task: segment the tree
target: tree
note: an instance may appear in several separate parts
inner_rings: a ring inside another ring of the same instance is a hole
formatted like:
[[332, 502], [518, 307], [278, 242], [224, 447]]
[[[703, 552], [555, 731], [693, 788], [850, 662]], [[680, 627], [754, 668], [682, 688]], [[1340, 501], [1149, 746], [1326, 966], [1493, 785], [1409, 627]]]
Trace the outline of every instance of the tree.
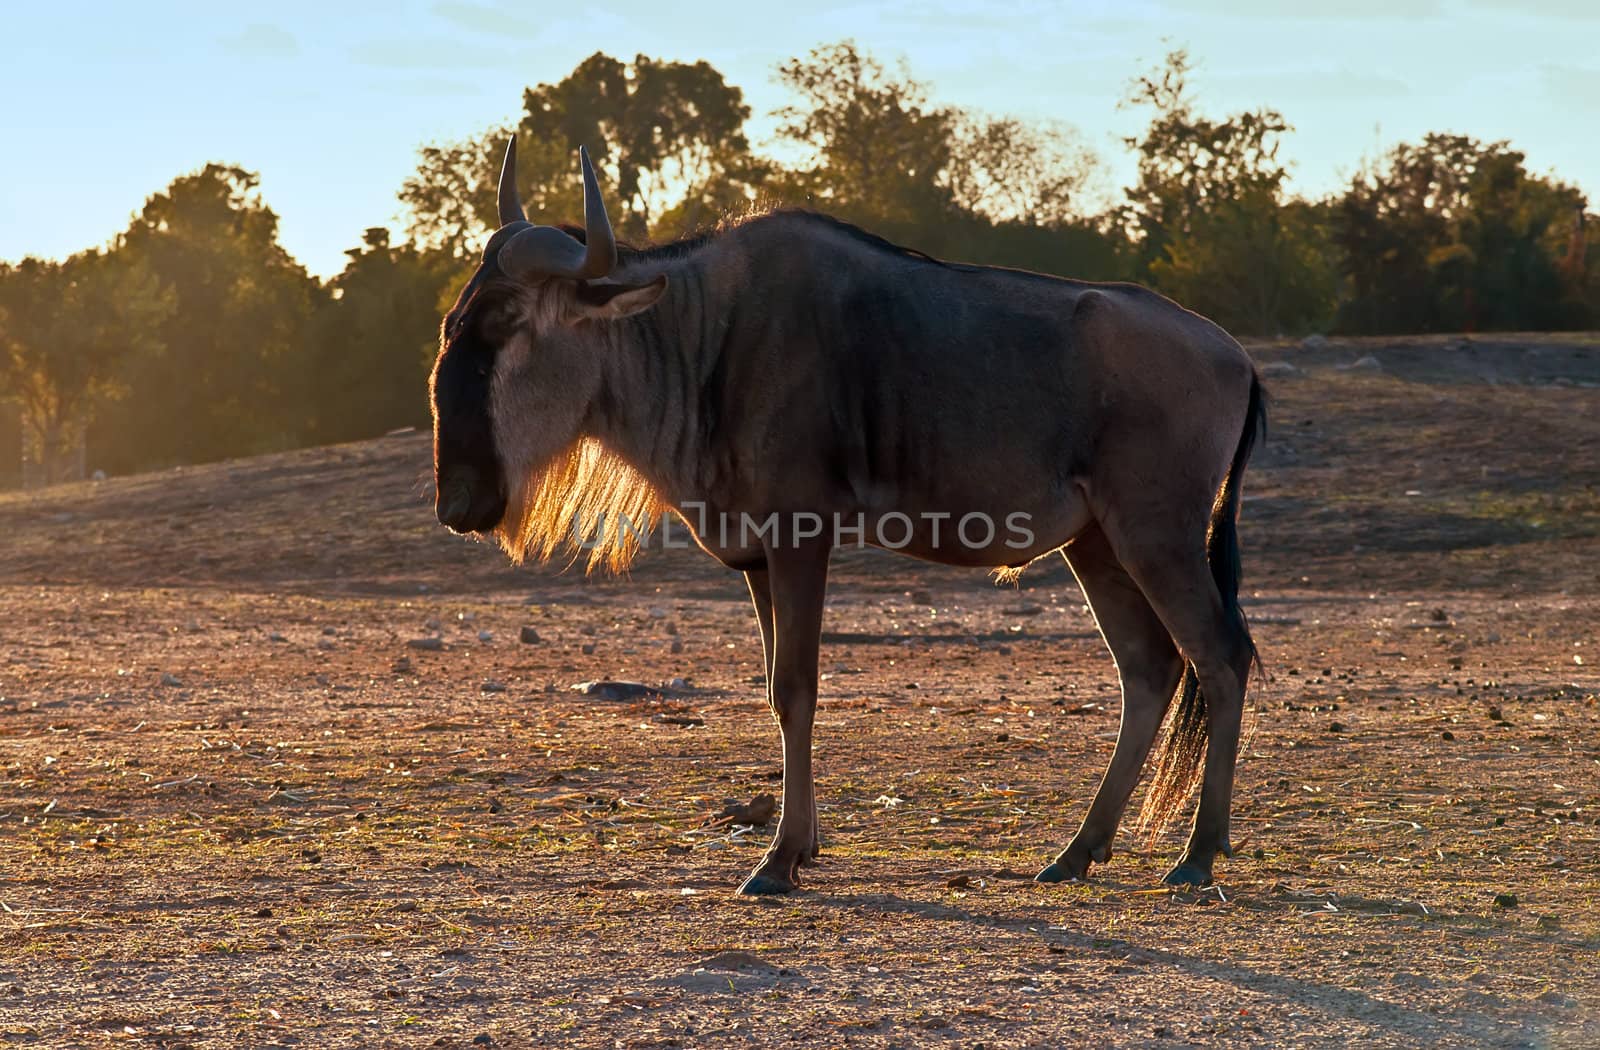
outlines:
[[1321, 263], [1322, 237], [1312, 211], [1284, 212], [1287, 169], [1276, 158], [1282, 134], [1292, 130], [1279, 112], [1267, 108], [1235, 114], [1219, 121], [1199, 115], [1189, 90], [1191, 66], [1185, 50], [1172, 51], [1159, 68], [1134, 80], [1124, 104], [1154, 109], [1153, 119], [1142, 136], [1127, 140], [1139, 155], [1139, 178], [1128, 192], [1127, 218], [1137, 237], [1139, 270], [1153, 283], [1228, 328], [1260, 335], [1309, 326], [1331, 312], [1336, 289], [1331, 271]]
[[957, 114], [930, 104], [925, 86], [903, 69], [894, 75], [848, 40], [814, 49], [805, 57], [788, 60], [778, 67], [778, 80], [799, 96], [799, 101], [776, 111], [781, 122], [777, 134], [802, 149], [803, 164], [778, 178], [779, 192], [784, 198], [818, 207], [900, 238], [913, 238], [936, 250], [942, 227], [955, 211], [955, 199], [947, 178], [953, 152]]
[[1071, 129], [1061, 124], [1030, 124], [1012, 117], [986, 118], [958, 112], [954, 125], [947, 179], [957, 206], [996, 223], [1012, 222], [1049, 227], [1073, 223], [1082, 218], [1080, 200], [1099, 167], [1098, 159]]
[[176, 179], [164, 192], [152, 196], [122, 237], [120, 250], [147, 270], [172, 297], [172, 310], [154, 327], [152, 348], [131, 358], [123, 376], [133, 395], [110, 407], [90, 440], [93, 459], [117, 471], [251, 454], [293, 446], [308, 429], [308, 392], [316, 388], [316, 377], [309, 373], [309, 324], [322, 290], [277, 242], [277, 216], [259, 199], [257, 175], [236, 167], [209, 163], [203, 170]]
[[36, 473], [30, 479], [46, 484], [82, 476], [85, 431], [99, 405], [124, 393], [118, 381], [120, 368], [130, 354], [152, 351], [158, 344], [157, 330], [172, 310], [172, 298], [149, 271], [120, 253], [90, 250], [58, 263], [29, 258], [14, 267], [0, 265], [0, 394], [18, 402], [24, 430], [22, 452]]
[[311, 398], [312, 422], [309, 437], [320, 443], [373, 437], [402, 426], [426, 424], [429, 418], [427, 377], [438, 346], [440, 318], [449, 305], [443, 301], [465, 277], [458, 261], [441, 253], [423, 253], [411, 245], [391, 246], [387, 229], [380, 227], [367, 230], [361, 247], [348, 251], [346, 269], [329, 283], [330, 296], [319, 311], [314, 328], [315, 355], [310, 367], [317, 380]]
[[[721, 212], [711, 210], [724, 202], [752, 199], [766, 168], [752, 157], [743, 127], [750, 112], [741, 92], [706, 62], [678, 63], [638, 55], [631, 65], [597, 52], [557, 84], [543, 84], [524, 92], [524, 115], [518, 126], [519, 190], [529, 215], [547, 223], [582, 218], [582, 191], [575, 151], [584, 144], [607, 181], [607, 199], [618, 233], [636, 239], [679, 233]], [[404, 185], [399, 195], [408, 212], [408, 236], [420, 248], [444, 250], [463, 258], [471, 257], [498, 223], [495, 190], [508, 129], [499, 128], [459, 143], [425, 147], [418, 170]]]
[[1485, 143], [1468, 136], [1430, 133], [1419, 143], [1398, 145], [1380, 162], [1363, 166], [1336, 204], [1334, 226], [1351, 292], [1340, 313], [1341, 326], [1353, 331], [1372, 332], [1554, 328], [1582, 326], [1592, 320], [1582, 292], [1573, 290], [1571, 231], [1586, 202], [1576, 188], [1526, 172], [1523, 155], [1503, 141]]

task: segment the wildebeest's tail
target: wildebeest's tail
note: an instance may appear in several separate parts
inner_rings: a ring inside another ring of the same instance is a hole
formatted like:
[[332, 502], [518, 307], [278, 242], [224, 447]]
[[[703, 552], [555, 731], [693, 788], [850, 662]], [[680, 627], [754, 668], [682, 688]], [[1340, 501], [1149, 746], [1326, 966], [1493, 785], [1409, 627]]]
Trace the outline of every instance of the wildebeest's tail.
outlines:
[[[1206, 702], [1192, 663], [1186, 663], [1175, 697], [1172, 714], [1158, 764], [1141, 810], [1138, 824], [1152, 836], [1169, 823], [1190, 796], [1200, 778], [1208, 737]], [[1237, 531], [1242, 476], [1258, 436], [1266, 431], [1266, 406], [1258, 375], [1252, 374], [1246, 418], [1228, 473], [1216, 495], [1205, 542], [1208, 562], [1225, 610], [1257, 668], [1260, 662], [1246, 618], [1238, 602], [1241, 562]]]

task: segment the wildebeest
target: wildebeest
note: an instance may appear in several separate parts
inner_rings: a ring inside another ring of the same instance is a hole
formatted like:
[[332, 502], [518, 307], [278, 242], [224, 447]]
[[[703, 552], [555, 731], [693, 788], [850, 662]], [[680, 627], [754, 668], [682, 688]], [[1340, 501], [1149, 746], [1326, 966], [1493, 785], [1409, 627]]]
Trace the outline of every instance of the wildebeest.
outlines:
[[1215, 324], [1138, 285], [1085, 283], [1018, 271], [941, 262], [820, 214], [775, 211], [691, 240], [637, 251], [616, 245], [588, 153], [579, 151], [585, 191], [585, 228], [531, 225], [517, 199], [514, 140], [500, 176], [499, 228], [444, 323], [432, 384], [437, 519], [455, 531], [496, 536], [513, 557], [547, 556], [577, 535], [594, 541], [591, 559], [624, 565], [639, 543], [631, 528], [665, 511], [680, 512], [708, 553], [746, 577], [762, 636], [769, 703], [781, 730], [784, 764], [781, 817], [774, 841], [741, 892], [788, 893], [819, 849], [811, 754], [822, 617], [830, 553], [845, 534], [937, 562], [1011, 570], [1059, 549], [1077, 577], [1120, 674], [1123, 705], [1115, 751], [1081, 827], [1037, 881], [1079, 878], [1109, 857], [1114, 833], [1169, 707], [1176, 703], [1144, 816], [1166, 821], [1201, 783], [1192, 833], [1166, 883], [1208, 884], [1216, 853], [1230, 854], [1229, 819], [1243, 698], [1256, 650], [1237, 598], [1240, 571], [1236, 529], [1242, 475], [1265, 412], [1250, 358]]

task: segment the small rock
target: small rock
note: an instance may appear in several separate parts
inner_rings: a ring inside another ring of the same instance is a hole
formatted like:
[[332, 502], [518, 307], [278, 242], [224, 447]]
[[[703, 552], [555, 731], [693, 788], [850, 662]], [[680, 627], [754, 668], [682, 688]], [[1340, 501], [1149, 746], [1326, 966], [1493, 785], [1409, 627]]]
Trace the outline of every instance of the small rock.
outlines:
[[1301, 374], [1301, 369], [1286, 361], [1274, 361], [1265, 363], [1258, 368], [1258, 374], [1264, 377], [1272, 377], [1293, 376]]
[[429, 636], [411, 639], [406, 643], [409, 648], [424, 651], [442, 651], [446, 646], [441, 638]]
[[483, 643], [488, 643], [493, 641], [494, 636], [492, 631], [486, 630], [480, 630], [477, 635], [479, 641]]
[[410, 658], [405, 656], [401, 656], [394, 662], [393, 669], [393, 673], [403, 674], [411, 672], [413, 668]]
[[649, 616], [653, 619], [665, 619], [669, 612], [664, 608], [658, 606], [649, 608]]
[[505, 693], [507, 688], [505, 684], [496, 680], [490, 679], [483, 682], [481, 688], [482, 692], [487, 693]]
[[1431, 613], [1431, 619], [1435, 622], [1446, 622], [1449, 618], [1447, 611], [1442, 608], [1435, 608]]
[[675, 623], [669, 621], [663, 625], [663, 632], [669, 636], [674, 636], [678, 634], [678, 629]]
[[1520, 903], [1518, 898], [1515, 894], [1509, 893], [1501, 893], [1494, 896], [1493, 903], [1496, 908], [1503, 909], [1515, 909]]
[[437, 618], [430, 618], [424, 622], [425, 629], [432, 631], [437, 631], [441, 629], [441, 621]]
[[268, 634], [268, 640], [272, 642], [279, 643], [286, 642], [287, 638], [279, 632], [274, 631]]
[[319, 638], [317, 642], [317, 648], [324, 651], [333, 650], [336, 644], [331, 640], [327, 638]]
[[570, 688], [581, 695], [597, 699], [617, 701], [636, 699], [658, 693], [659, 690], [639, 682], [607, 680], [597, 680], [578, 683]]
[[332, 636], [336, 634], [335, 628], [331, 626], [324, 626], [321, 631], [322, 635], [327, 636]]
[[1455, 741], [1455, 736], [1451, 730], [1444, 730], [1441, 735], [1441, 738], [1445, 741]]
[[523, 644], [538, 644], [541, 640], [537, 631], [532, 625], [525, 625], [520, 628], [519, 635], [519, 641]]
[[493, 1038], [486, 1033], [481, 1033], [473, 1038], [472, 1043], [474, 1045], [488, 1046], [493, 1044]]
[[1343, 733], [1347, 727], [1343, 723], [1336, 721], [1329, 723], [1327, 731], [1331, 733]]
[[1377, 372], [1382, 371], [1382, 364], [1376, 356], [1367, 354], [1348, 364], [1338, 367], [1343, 371], [1364, 371]]
[[670, 652], [674, 654], [682, 653], [684, 648], [683, 643], [680, 639], [674, 638], [669, 648]]
[[583, 655], [592, 655], [596, 652], [596, 647], [595, 643], [590, 642], [588, 643], [583, 643], [580, 648]]
[[1325, 349], [1329, 345], [1329, 341], [1326, 336], [1318, 333], [1313, 333], [1302, 339], [1299, 346], [1303, 349], [1316, 351]]
[[684, 677], [674, 677], [668, 683], [668, 689], [680, 690], [689, 688], [689, 683]]
[[181, 687], [182, 683], [178, 677], [170, 673], [163, 673], [160, 678], [160, 685], [167, 687]]

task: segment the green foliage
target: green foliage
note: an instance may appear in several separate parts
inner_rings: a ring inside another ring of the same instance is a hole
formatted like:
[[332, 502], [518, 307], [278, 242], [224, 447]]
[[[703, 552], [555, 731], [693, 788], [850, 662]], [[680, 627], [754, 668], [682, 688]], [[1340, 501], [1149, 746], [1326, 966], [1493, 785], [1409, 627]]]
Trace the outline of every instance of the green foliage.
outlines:
[[[678, 63], [637, 56], [631, 66], [597, 52], [560, 82], [526, 90], [518, 133], [519, 187], [525, 209], [532, 215], [582, 218], [582, 188], [573, 154], [584, 144], [606, 179], [612, 222], [622, 236], [638, 240], [663, 233], [669, 236], [715, 220], [734, 203], [749, 203], [768, 168], [752, 156], [742, 127], [750, 112], [739, 89], [728, 85], [708, 62]], [[496, 128], [462, 142], [424, 147], [418, 172], [405, 182], [399, 196], [408, 211], [408, 233], [416, 245], [470, 259], [490, 232], [498, 226], [495, 190], [508, 129]]]
[[346, 269], [329, 284], [331, 294], [320, 309], [313, 326], [313, 355], [308, 367], [317, 380], [310, 394], [310, 419], [305, 438], [320, 443], [368, 438], [402, 426], [425, 426], [430, 420], [425, 385], [438, 346], [438, 331], [445, 300], [466, 277], [459, 262], [441, 252], [425, 253], [411, 245], [391, 246], [385, 227], [366, 230], [362, 247], [348, 251]]
[[150, 198], [124, 235], [117, 251], [145, 270], [171, 297], [172, 309], [154, 326], [150, 352], [133, 355], [122, 377], [134, 395], [109, 405], [90, 437], [90, 461], [116, 471], [258, 453], [292, 446], [307, 429], [306, 394], [316, 384], [308, 369], [310, 323], [322, 290], [277, 242], [277, 217], [259, 198], [256, 175], [236, 167], [209, 164], [200, 171], [176, 179], [167, 190]]
[[1062, 125], [1031, 125], [1013, 118], [994, 118], [931, 104], [927, 88], [903, 70], [891, 71], [847, 41], [818, 48], [779, 66], [778, 79], [795, 93], [798, 101], [779, 110], [779, 137], [795, 148], [802, 158], [796, 167], [775, 170], [766, 185], [769, 195], [784, 202], [825, 210], [933, 254], [975, 262], [989, 262], [1085, 277], [1116, 278], [1126, 274], [1115, 232], [1083, 215], [1077, 205], [1096, 169], [1095, 157]]
[[1556, 329], [1594, 324], [1598, 301], [1587, 283], [1586, 247], [1580, 235], [1585, 199], [1573, 187], [1526, 172], [1523, 155], [1502, 142], [1484, 143], [1467, 136], [1431, 133], [1419, 143], [1396, 146], [1381, 163], [1366, 166], [1337, 201], [1333, 226], [1351, 291], [1340, 312], [1340, 327], [1353, 332], [1397, 332]]
[[1127, 219], [1136, 236], [1138, 273], [1163, 291], [1237, 334], [1269, 335], [1317, 327], [1332, 313], [1338, 278], [1328, 260], [1328, 240], [1315, 208], [1285, 199], [1286, 168], [1276, 158], [1282, 135], [1292, 130], [1278, 111], [1265, 109], [1235, 114], [1219, 122], [1197, 113], [1187, 86], [1191, 66], [1184, 50], [1169, 53], [1162, 67], [1135, 80], [1125, 104], [1152, 107], [1155, 116], [1142, 136], [1127, 141], [1139, 153], [1139, 180], [1128, 193]]
[[0, 265], [0, 394], [18, 403], [24, 432], [22, 452], [39, 468], [39, 480], [48, 483], [76, 475], [84, 428], [91, 422], [96, 406], [121, 396], [126, 390], [118, 381], [120, 368], [130, 356], [159, 349], [159, 327], [172, 315], [175, 300], [148, 269], [121, 254], [90, 250], [58, 263], [27, 258], [15, 267]]

